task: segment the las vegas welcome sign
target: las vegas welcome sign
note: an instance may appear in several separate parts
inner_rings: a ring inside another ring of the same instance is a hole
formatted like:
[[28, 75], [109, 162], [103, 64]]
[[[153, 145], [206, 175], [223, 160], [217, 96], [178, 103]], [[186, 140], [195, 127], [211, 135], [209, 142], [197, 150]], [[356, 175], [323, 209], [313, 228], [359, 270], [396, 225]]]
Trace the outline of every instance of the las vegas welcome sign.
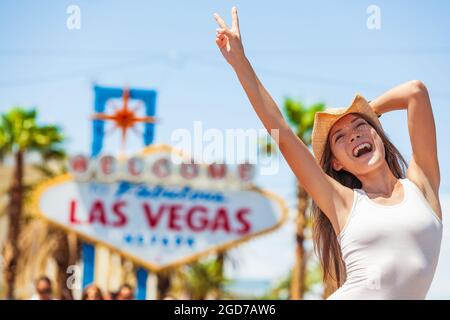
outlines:
[[148, 147], [143, 153], [126, 161], [107, 156], [94, 161], [82, 156], [74, 157], [70, 165], [71, 173], [57, 177], [40, 185], [33, 198], [33, 206], [40, 216], [50, 223], [70, 232], [74, 232], [88, 242], [103, 245], [142, 266], [156, 272], [165, 268], [191, 262], [203, 255], [228, 249], [244, 241], [273, 230], [281, 225], [287, 216], [287, 208], [283, 200], [271, 193], [255, 187], [250, 180], [250, 167], [244, 164], [232, 173], [226, 165], [195, 165], [181, 161], [174, 165], [174, 154], [183, 160], [183, 156], [166, 145]]

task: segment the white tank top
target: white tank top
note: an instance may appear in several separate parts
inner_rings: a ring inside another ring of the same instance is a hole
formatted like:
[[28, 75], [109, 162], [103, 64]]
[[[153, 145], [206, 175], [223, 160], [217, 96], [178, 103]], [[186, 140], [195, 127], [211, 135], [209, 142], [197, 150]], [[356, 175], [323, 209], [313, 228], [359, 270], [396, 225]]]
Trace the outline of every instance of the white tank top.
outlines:
[[327, 299], [424, 299], [432, 282], [439, 255], [442, 236], [442, 222], [434, 212], [418, 187], [411, 181], [407, 179], [400, 179], [404, 192], [404, 197], [401, 203], [389, 206], [378, 204], [371, 200], [363, 190], [355, 188], [353, 205], [346, 225], [338, 236], [338, 240], [341, 246], [342, 257], [346, 267], [346, 279], [343, 285], [331, 295]]

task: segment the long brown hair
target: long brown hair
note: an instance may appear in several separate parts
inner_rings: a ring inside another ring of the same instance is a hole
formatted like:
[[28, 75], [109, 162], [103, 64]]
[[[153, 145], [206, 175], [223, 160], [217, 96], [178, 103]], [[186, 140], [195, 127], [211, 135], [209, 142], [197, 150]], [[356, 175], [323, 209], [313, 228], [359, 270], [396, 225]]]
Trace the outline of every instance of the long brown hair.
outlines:
[[[331, 283], [337, 288], [340, 287], [345, 280], [345, 266], [341, 254], [341, 250], [334, 230], [330, 221], [324, 213], [313, 200], [312, 207], [312, 224], [313, 228], [312, 232], [314, 249], [319, 258], [323, 271], [324, 282]], [[384, 144], [385, 152], [385, 159], [391, 171], [396, 178], [404, 178], [407, 165], [404, 159], [397, 148], [392, 144], [382, 129], [375, 125], [371, 119], [366, 115], [357, 113], [355, 115], [362, 118], [375, 129]], [[320, 164], [325, 173], [345, 186], [353, 189], [362, 187], [360, 180], [348, 171], [343, 170], [335, 171], [332, 166], [332, 152], [328, 138], [321, 160], [320, 158]]]

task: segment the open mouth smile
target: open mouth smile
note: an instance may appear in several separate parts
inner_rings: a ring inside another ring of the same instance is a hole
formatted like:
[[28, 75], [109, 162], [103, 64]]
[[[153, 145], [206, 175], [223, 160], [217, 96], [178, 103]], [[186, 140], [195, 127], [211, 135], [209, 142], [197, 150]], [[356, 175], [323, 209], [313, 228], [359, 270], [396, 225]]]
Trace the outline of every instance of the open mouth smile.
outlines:
[[367, 142], [365, 142], [358, 145], [354, 148], [352, 152], [353, 156], [357, 158], [361, 157], [361, 156], [371, 152], [373, 149], [373, 145]]

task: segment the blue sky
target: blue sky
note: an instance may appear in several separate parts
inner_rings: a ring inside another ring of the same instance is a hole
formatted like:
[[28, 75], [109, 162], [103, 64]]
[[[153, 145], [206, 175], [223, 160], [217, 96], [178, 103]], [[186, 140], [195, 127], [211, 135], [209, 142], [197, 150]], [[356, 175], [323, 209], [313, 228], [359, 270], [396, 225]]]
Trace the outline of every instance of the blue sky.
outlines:
[[[43, 123], [59, 123], [68, 137], [67, 147], [70, 152], [89, 152], [91, 136], [89, 117], [92, 112], [92, 84], [154, 88], [158, 90], [157, 115], [162, 121], [157, 128], [155, 142], [170, 143], [171, 132], [178, 128], [192, 129], [194, 120], [203, 120], [203, 128], [216, 128], [223, 130], [230, 128], [262, 128], [232, 70], [222, 58], [214, 43], [216, 23], [212, 15], [216, 11], [230, 23], [230, 7], [238, 6], [242, 36], [247, 55], [262, 81], [277, 102], [282, 103], [284, 96], [300, 98], [309, 103], [322, 101], [331, 106], [347, 106], [357, 91], [370, 100], [398, 83], [419, 78], [428, 86], [435, 114], [442, 179], [442, 197], [450, 192], [450, 150], [448, 146], [450, 111], [450, 2], [444, 1], [223, 1], [200, 0], [192, 1], [108, 1], [104, 0], [40, 1], [0, 1], [0, 113], [14, 105], [37, 106]], [[410, 152], [405, 112], [396, 112], [383, 116], [383, 124], [389, 136], [409, 160]], [[294, 206], [294, 180], [284, 161], [278, 176], [260, 179], [260, 183], [283, 196]], [[66, 9], [72, 3], [81, 8], [81, 29], [71, 31], [66, 28]], [[368, 6], [374, 4], [381, 8], [381, 30], [369, 30], [366, 25]], [[291, 253], [286, 251], [283, 267], [289, 266]], [[138, 141], [131, 141], [130, 148], [138, 148]], [[111, 136], [111, 148], [119, 141]], [[280, 238], [289, 231], [279, 231]], [[274, 241], [269, 236], [264, 242]]]

